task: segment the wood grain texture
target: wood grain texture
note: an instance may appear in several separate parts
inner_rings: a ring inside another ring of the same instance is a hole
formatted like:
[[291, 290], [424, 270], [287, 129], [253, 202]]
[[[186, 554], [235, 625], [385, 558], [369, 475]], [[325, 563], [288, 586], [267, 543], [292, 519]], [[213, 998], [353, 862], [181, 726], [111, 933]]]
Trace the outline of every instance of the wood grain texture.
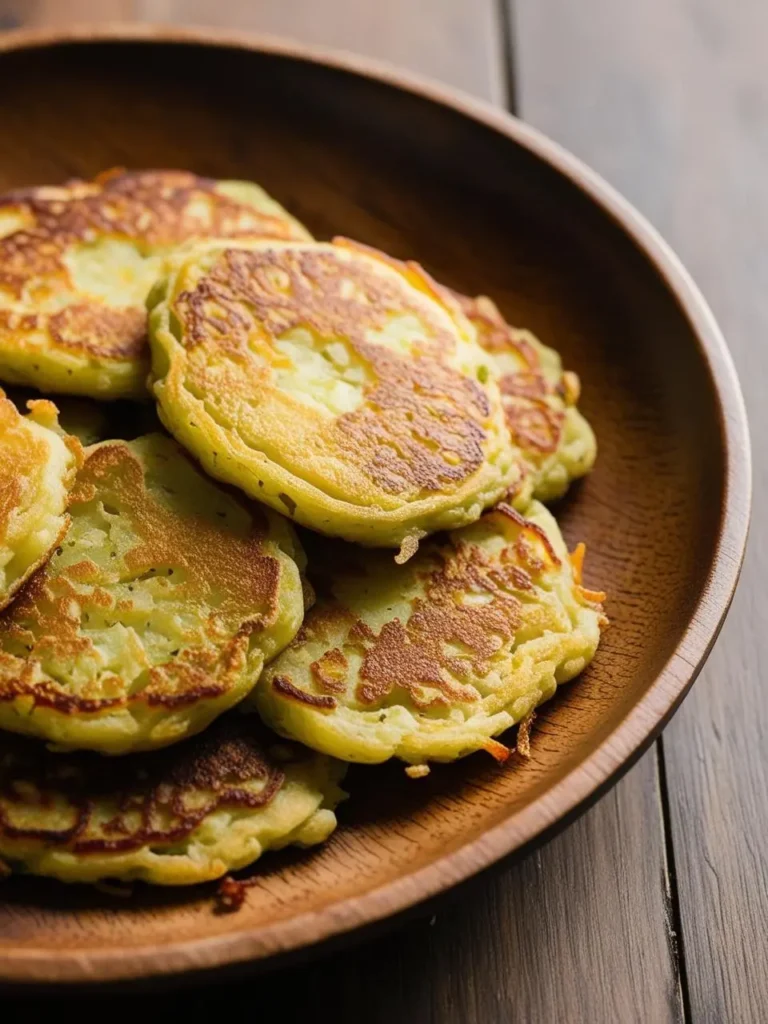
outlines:
[[0, 0], [0, 26], [37, 25], [65, 25], [80, 21], [97, 23], [120, 20], [206, 25], [287, 35], [303, 42], [346, 49], [384, 59], [500, 102], [504, 96], [503, 59], [497, 0], [392, 0], [386, 3], [363, 3], [355, 0], [175, 0]]
[[65, 25], [80, 22], [99, 22], [129, 20], [135, 18], [136, 6], [135, 0], [0, 0], [0, 27], [9, 28], [28, 26]]
[[768, 456], [762, 440], [768, 431], [765, 382], [768, 378], [768, 262], [766, 258], [768, 229], [768, 68], [764, 51], [768, 32], [768, 6], [761, 0], [725, 5], [709, 0], [651, 0], [639, 5], [610, 0], [517, 0], [522, 101], [525, 116], [589, 161], [643, 210], [669, 238], [700, 283], [723, 327], [739, 368], [755, 441], [755, 521], [742, 580], [724, 633], [692, 694], [665, 734], [664, 743], [691, 1012], [693, 1021], [764, 1021], [768, 1012], [768, 801], [768, 700], [765, 687], [768, 543], [762, 522], [768, 508]]
[[[528, 1019], [569, 1011], [568, 1020], [635, 1019], [674, 1020], [679, 1008], [673, 962], [666, 948], [664, 858], [656, 799], [657, 782], [653, 760], [646, 758], [631, 776], [591, 814], [522, 867], [513, 868], [488, 885], [472, 904], [455, 909], [428, 933], [421, 926], [310, 971], [291, 972], [291, 990], [296, 990], [297, 1008], [312, 1009], [313, 1000], [298, 993], [307, 978], [313, 979], [309, 991], [333, 978], [333, 992], [343, 987], [348, 1020], [370, 1008], [370, 990], [365, 978], [380, 979], [381, 1019], [487, 1020]], [[394, 232], [391, 218], [368, 210], [360, 222], [362, 230], [378, 232], [396, 247], [408, 237], [402, 225]], [[539, 299], [539, 315], [545, 328], [557, 327]], [[383, 966], [397, 976], [397, 985], [381, 984]], [[626, 789], [639, 773], [643, 780], [637, 789]], [[420, 952], [428, 935], [426, 963]], [[351, 210], [341, 208], [339, 216], [352, 217]], [[532, 300], [517, 296], [523, 306]], [[545, 717], [543, 735], [549, 731]]]
[[[647, 850], [647, 830], [657, 817], [657, 796], [651, 783], [635, 791], [641, 802], [633, 815], [625, 813], [621, 782], [592, 810], [544, 848], [492, 879], [482, 879], [431, 917], [411, 923], [392, 934], [304, 966], [281, 970], [250, 982], [226, 986], [227, 1012], [247, 1012], [257, 991], [259, 1007], [280, 1007], [280, 1019], [288, 1022], [314, 1020], [319, 1006], [333, 1006], [334, 1019], [345, 1024], [496, 1024], [555, 1022], [600, 1024], [681, 1020], [677, 987], [655, 944], [665, 936], [664, 911], [655, 909], [653, 895], [663, 888], [658, 861], [648, 858], [631, 865], [631, 886], [625, 875], [627, 859], [615, 850]], [[222, 989], [216, 988], [152, 998], [153, 1019], [161, 1020], [195, 1006], [204, 1015], [220, 1013]], [[120, 993], [120, 1005], [126, 1017], [138, 1015], [149, 1005], [148, 996]], [[114, 1014], [115, 996], [111, 995], [88, 1000], [94, 1018]], [[633, 772], [653, 777], [652, 750]], [[19, 1022], [28, 1021], [29, 1003], [18, 1002]], [[52, 1003], [37, 999], [32, 1005], [46, 1009]], [[649, 894], [641, 907], [636, 893]], [[647, 925], [635, 920], [647, 916]]]
[[[653, 750], [649, 752], [629, 777], [567, 831], [520, 864], [509, 866], [492, 879], [481, 881], [453, 906], [438, 912], [430, 925], [414, 924], [392, 938], [362, 947], [336, 964], [324, 962], [309, 970], [286, 972], [266, 980], [266, 990], [275, 1000], [288, 977], [290, 991], [299, 993], [304, 979], [310, 992], [294, 995], [288, 1019], [300, 1019], [310, 1012], [313, 998], [346, 989], [345, 1022], [364, 1018], [372, 1024], [389, 1024], [394, 1021], [458, 1024], [554, 1021], [589, 1022], [678, 1021], [682, 1016], [664, 897], [667, 887], [662, 851], [654, 848], [660, 831]], [[386, 993], [382, 1000], [370, 1005], [370, 991]], [[387, 980], [394, 967], [395, 983]]]
[[397, 0], [384, 3], [362, 3], [358, 0], [290, 0], [261, 0], [257, 3], [240, 0], [223, 4], [210, 0], [138, 0], [139, 16], [146, 19], [171, 22], [208, 24], [282, 34], [310, 43], [342, 48], [390, 61], [499, 102], [503, 94], [502, 52], [498, 21], [497, 0]]

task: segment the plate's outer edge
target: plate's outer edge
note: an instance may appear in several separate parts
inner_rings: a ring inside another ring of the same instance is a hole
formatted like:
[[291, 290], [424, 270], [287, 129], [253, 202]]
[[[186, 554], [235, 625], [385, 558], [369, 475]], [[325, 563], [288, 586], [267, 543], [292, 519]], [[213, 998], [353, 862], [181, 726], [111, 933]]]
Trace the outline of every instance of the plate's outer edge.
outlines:
[[657, 272], [677, 302], [699, 345], [721, 412], [724, 443], [725, 490], [718, 541], [705, 585], [679, 646], [646, 693], [611, 734], [590, 755], [543, 796], [471, 842], [423, 868], [358, 897], [263, 928], [173, 945], [151, 945], [119, 953], [93, 949], [73, 953], [49, 950], [9, 952], [0, 964], [0, 982], [105, 982], [210, 969], [285, 954], [377, 922], [404, 911], [473, 876], [505, 856], [541, 841], [565, 819], [571, 820], [640, 756], [671, 717], [707, 658], [728, 611], [739, 576], [747, 539], [751, 502], [751, 452], [745, 405], [730, 353], [708, 304], [675, 253], [644, 217], [595, 172], [542, 133], [488, 103], [384, 62], [267, 35], [159, 25], [102, 24], [12, 31], [0, 38], [0, 52], [41, 48], [69, 42], [110, 42], [183, 43], [263, 52], [346, 71], [398, 88], [452, 109], [510, 139], [571, 182], [618, 225]]

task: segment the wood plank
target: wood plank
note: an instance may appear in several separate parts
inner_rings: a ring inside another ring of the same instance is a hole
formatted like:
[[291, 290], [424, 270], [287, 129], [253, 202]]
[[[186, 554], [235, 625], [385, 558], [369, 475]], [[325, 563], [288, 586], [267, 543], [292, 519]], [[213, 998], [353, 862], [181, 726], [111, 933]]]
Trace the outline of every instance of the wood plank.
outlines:
[[[650, 0], [638, 5], [610, 0], [517, 0], [517, 32], [520, 51], [520, 89], [524, 115], [590, 162], [642, 209], [666, 235], [702, 286], [729, 340], [741, 377], [755, 442], [765, 437], [768, 421], [764, 392], [768, 371], [768, 327], [766, 239], [768, 232], [768, 69], [764, 45], [768, 34], [768, 6], [761, 0], [724, 5], [708, 0]], [[663, 738], [692, 1020], [752, 1021], [765, 1019], [768, 997], [768, 855], [766, 851], [768, 770], [768, 701], [765, 694], [765, 623], [767, 604], [768, 539], [760, 528], [768, 505], [768, 461], [762, 444], [755, 449], [755, 518], [743, 578], [724, 632], [702, 676]]]
[[60, 25], [81, 22], [96, 22], [129, 20], [135, 17], [135, 0], [0, 0], [0, 27], [5, 28], [24, 26]]
[[[314, 966], [293, 969], [258, 982], [259, 1002], [284, 1002], [283, 1016], [290, 1020], [314, 1012], [321, 1001], [333, 1006], [341, 1020], [462, 1022], [516, 1020], [620, 1021], [680, 1019], [680, 998], [667, 918], [668, 885], [655, 753], [651, 752], [600, 804], [574, 826], [521, 865], [508, 867], [438, 914], [433, 924], [425, 921]], [[145, 0], [120, 13], [152, 19], [232, 24], [278, 32], [388, 58], [498, 101], [505, 91], [497, 6], [490, 0], [433, 0], [418, 6], [399, 0], [386, 5], [364, 5], [345, 0], [243, 3], [164, 2]], [[115, 4], [62, 3], [10, 4], [5, 0], [0, 9], [36, 21], [94, 18]], [[252, 988], [228, 989], [228, 999], [251, 1005]], [[216, 992], [193, 997], [196, 1003], [218, 1000]]]
[[418, 6], [406, 0], [394, 0], [387, 4], [362, 4], [355, 0], [337, 0], [322, 2], [315, 0], [260, 0], [259, 4], [243, 0], [121, 0], [0, 0], [0, 27], [125, 20], [206, 25], [296, 36], [304, 42], [349, 49], [417, 70], [498, 102], [504, 98], [503, 55], [496, 2], [487, 0], [478, 3], [423, 0]]
[[[418, 921], [391, 934], [307, 966], [282, 971], [256, 981], [260, 1006], [281, 1006], [281, 1017], [289, 1022], [310, 1019], [319, 1006], [332, 1006], [337, 1021], [373, 1024], [508, 1024], [512, 1022], [566, 1021], [570, 1024], [682, 1020], [679, 992], [667, 938], [663, 852], [657, 846], [661, 832], [654, 751], [650, 751], [633, 772], [570, 829], [522, 863], [501, 870], [493, 879], [481, 880], [429, 920]], [[228, 999], [248, 1005], [252, 999], [253, 985], [228, 989]], [[178, 996], [152, 1003], [159, 1016], [178, 1006]], [[214, 1010], [217, 993], [195, 996], [195, 1002]]]
[[[311, 984], [345, 992], [345, 1021], [364, 1017], [373, 1024], [389, 1022], [531, 1022], [664, 1021], [681, 1019], [678, 989], [666, 936], [663, 865], [654, 756], [652, 750], [626, 779], [569, 830], [522, 863], [502, 870], [494, 879], [481, 882], [454, 905], [438, 913], [429, 926], [414, 925], [387, 940], [366, 945], [338, 962], [319, 964], [309, 974]], [[289, 1020], [308, 1011], [312, 1000], [303, 996], [290, 1007]], [[285, 981], [280, 977], [268, 981], [275, 996]], [[296, 973], [290, 992], [299, 988], [302, 980]], [[379, 993], [372, 1006], [369, 993]]]
[[348, 49], [385, 60], [428, 74], [499, 102], [503, 94], [502, 57], [495, 1], [485, 0], [475, 3], [440, 0], [391, 0], [387, 3], [361, 3], [357, 0], [290, 0], [261, 0], [257, 3], [241, 0], [220, 3], [215, 0], [137, 0], [138, 15], [147, 20], [226, 26], [291, 36], [306, 42]]

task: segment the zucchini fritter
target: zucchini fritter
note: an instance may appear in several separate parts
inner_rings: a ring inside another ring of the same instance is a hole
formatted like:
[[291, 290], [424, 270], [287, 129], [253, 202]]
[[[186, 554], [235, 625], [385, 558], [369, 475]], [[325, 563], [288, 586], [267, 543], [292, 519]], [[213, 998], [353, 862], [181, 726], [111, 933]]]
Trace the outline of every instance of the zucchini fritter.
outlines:
[[304, 557], [288, 521], [267, 510], [247, 505], [203, 475], [171, 439], [156, 433], [131, 442], [111, 441], [91, 447], [70, 499], [71, 527], [49, 562], [32, 577], [0, 619], [0, 728], [45, 738], [64, 748], [87, 748], [115, 755], [167, 745], [204, 729], [218, 715], [244, 697], [254, 685], [265, 661], [277, 654], [294, 636], [303, 619], [304, 605], [299, 566]]
[[379, 553], [349, 549], [329, 551], [326, 567], [317, 566], [318, 600], [293, 644], [267, 668], [251, 697], [265, 722], [280, 733], [344, 760], [374, 763], [396, 756], [412, 764], [453, 760], [483, 748], [503, 759], [507, 748], [492, 740], [554, 694], [557, 685], [575, 677], [595, 655], [604, 618], [600, 603], [604, 595], [585, 590], [580, 583], [583, 546], [570, 557], [554, 519], [541, 504], [533, 502], [527, 519], [504, 503], [476, 523], [427, 544], [403, 567]]
[[531, 496], [541, 501], [552, 501], [562, 496], [572, 480], [585, 475], [592, 469], [597, 455], [597, 445], [593, 430], [577, 407], [580, 391], [579, 377], [571, 371], [564, 371], [559, 354], [526, 330], [510, 326], [490, 299], [484, 296], [469, 298], [454, 293], [463, 311], [476, 329], [479, 343], [492, 357], [501, 375], [499, 383], [507, 421], [513, 442], [521, 453], [526, 473], [516, 492], [516, 502], [524, 511]]
[[108, 761], [92, 753], [54, 754], [35, 741], [7, 734], [0, 741], [0, 867], [75, 882], [95, 882], [107, 879], [140, 880], [163, 885], [182, 885], [209, 881], [254, 862], [267, 850], [294, 844], [306, 847], [324, 841], [336, 826], [335, 807], [344, 795], [338, 785], [344, 775], [344, 764], [276, 739], [254, 717], [234, 713], [219, 720], [205, 734], [168, 749]]
[[258, 243], [235, 247], [197, 246], [178, 257], [168, 280], [156, 288], [149, 300], [154, 387], [163, 423], [212, 473], [315, 530], [371, 546], [413, 546], [426, 533], [471, 522], [519, 480], [521, 472], [510, 440], [492, 362], [475, 340], [475, 333], [455, 302], [448, 303], [419, 265], [401, 263], [364, 246], [338, 239], [335, 243]]

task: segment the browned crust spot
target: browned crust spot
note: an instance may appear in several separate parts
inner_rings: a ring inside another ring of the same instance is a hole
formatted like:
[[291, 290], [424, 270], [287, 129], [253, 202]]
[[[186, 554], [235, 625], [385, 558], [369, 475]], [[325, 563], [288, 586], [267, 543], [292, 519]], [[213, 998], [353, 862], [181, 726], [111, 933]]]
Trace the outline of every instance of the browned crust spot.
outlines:
[[562, 440], [565, 415], [563, 409], [553, 408], [544, 401], [533, 399], [509, 401], [509, 393], [505, 389], [505, 383], [510, 379], [507, 375], [501, 382], [506, 421], [515, 444], [524, 451], [544, 455], [556, 452]]
[[[128, 852], [146, 845], [159, 846], [181, 842], [192, 833], [205, 818], [219, 808], [256, 809], [266, 806], [282, 787], [285, 775], [267, 752], [271, 737], [253, 717], [235, 716], [215, 723], [204, 735], [162, 751], [109, 760], [93, 754], [51, 754], [36, 741], [6, 736], [0, 761], [0, 837], [9, 840], [39, 840], [49, 846], [61, 847], [79, 855]], [[70, 823], [60, 828], [30, 827], [21, 823], [25, 810], [57, 806], [60, 818], [63, 805], [69, 812]]]
[[[250, 346], [254, 338], [266, 350], [287, 332], [300, 327], [322, 338], [344, 338], [375, 378], [365, 386], [363, 402], [357, 410], [336, 417], [326, 428], [325, 443], [341, 452], [383, 489], [392, 494], [430, 493], [464, 481], [482, 466], [490, 412], [489, 398], [480, 384], [451, 367], [449, 360], [455, 350], [455, 338], [434, 315], [429, 301], [405, 285], [379, 273], [358, 252], [349, 259], [328, 248], [289, 247], [254, 250], [226, 249], [193, 290], [180, 293], [172, 310], [183, 326], [182, 340], [189, 353], [187, 372], [194, 386], [204, 391], [206, 367], [226, 355], [236, 366], [253, 368], [229, 375], [228, 390], [241, 388], [245, 401], [252, 395], [257, 373]], [[425, 326], [424, 335], [407, 355], [367, 340], [368, 332], [383, 329], [391, 314], [416, 315]], [[265, 367], [259, 381], [262, 387], [269, 387], [269, 371]]]
[[345, 680], [348, 667], [347, 658], [339, 648], [334, 648], [324, 653], [319, 659], [310, 664], [310, 669], [313, 678], [318, 687], [326, 693], [343, 693], [345, 689]]
[[[361, 622], [355, 627], [356, 637], [350, 633], [349, 640], [360, 644], [364, 653], [357, 693], [359, 701], [368, 704], [380, 704], [394, 689], [403, 688], [417, 707], [424, 708], [456, 702], [474, 702], [480, 698], [475, 688], [462, 682], [472, 672], [483, 675], [499, 646], [512, 638], [520, 620], [521, 606], [516, 593], [520, 579], [517, 567], [491, 561], [478, 546], [459, 542], [438, 548], [433, 546], [426, 550], [419, 567], [426, 596], [413, 599], [411, 613], [405, 623], [395, 619], [385, 624], [377, 635]], [[480, 605], [463, 603], [464, 596], [470, 593], [487, 595], [488, 602]], [[524, 589], [531, 584], [526, 578]]]
[[561, 562], [545, 530], [538, 524], [525, 518], [521, 513], [505, 502], [500, 502], [487, 516], [500, 515], [513, 521], [520, 529], [522, 534], [528, 533], [536, 537], [539, 542], [544, 546], [549, 560], [553, 566], [559, 567]]
[[292, 681], [285, 676], [275, 676], [272, 680], [272, 687], [280, 695], [319, 710], [335, 710], [339, 704], [333, 696], [311, 694], [294, 685]]

